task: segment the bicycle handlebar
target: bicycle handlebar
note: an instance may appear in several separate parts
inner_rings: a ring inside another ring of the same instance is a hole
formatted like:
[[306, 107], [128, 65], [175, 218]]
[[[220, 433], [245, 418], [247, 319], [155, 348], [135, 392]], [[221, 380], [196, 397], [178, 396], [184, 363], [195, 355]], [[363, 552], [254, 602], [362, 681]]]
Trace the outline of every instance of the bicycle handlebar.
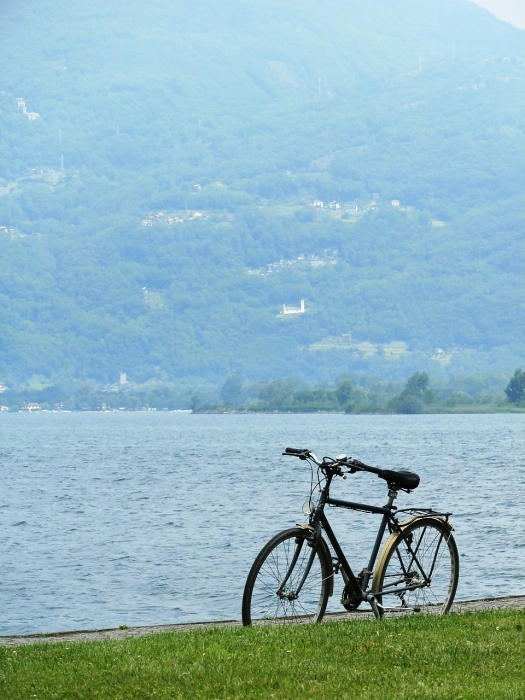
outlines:
[[343, 467], [348, 467], [352, 473], [359, 471], [365, 471], [377, 474], [381, 474], [383, 470], [367, 465], [359, 460], [344, 455], [336, 458], [325, 457], [322, 461], [318, 460], [314, 454], [307, 449], [303, 448], [297, 448], [287, 447], [283, 453], [286, 456], [296, 456], [303, 460], [310, 459], [316, 463], [320, 467], [337, 467], [336, 471]]
[[348, 468], [350, 475], [360, 471], [372, 473], [383, 479], [388, 483], [390, 487], [395, 487], [409, 491], [416, 488], [420, 482], [420, 478], [417, 474], [406, 471], [398, 471], [386, 470], [370, 466], [354, 458], [344, 455], [340, 455], [336, 458], [326, 457], [321, 461], [311, 452], [307, 449], [290, 448], [288, 447], [282, 455], [294, 456], [298, 457], [302, 460], [310, 460], [316, 464], [326, 475], [339, 476], [346, 479], [345, 473], [342, 468]]
[[383, 473], [381, 469], [367, 465], [364, 463], [354, 458], [347, 458], [345, 462], [346, 466], [350, 467], [351, 470], [360, 471], [364, 471], [377, 474]]
[[288, 456], [294, 456], [298, 457], [302, 460], [313, 459], [314, 462], [319, 465], [318, 461], [315, 457], [308, 449], [304, 449], [287, 447], [283, 453], [283, 455]]

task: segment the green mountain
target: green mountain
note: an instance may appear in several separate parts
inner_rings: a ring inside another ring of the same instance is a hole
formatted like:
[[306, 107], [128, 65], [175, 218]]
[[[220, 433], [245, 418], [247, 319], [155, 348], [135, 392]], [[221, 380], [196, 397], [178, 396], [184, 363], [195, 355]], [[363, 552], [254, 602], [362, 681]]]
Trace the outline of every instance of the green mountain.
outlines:
[[[323, 381], [349, 371], [377, 372], [396, 379], [417, 370], [448, 373], [512, 370], [523, 361], [525, 152], [525, 34], [464, 0], [345, 1], [271, 0], [100, 2], [19, 0], [4, 3], [0, 15], [2, 58], [0, 69], [0, 381], [20, 385], [35, 376], [52, 383], [84, 378], [107, 384], [124, 372], [134, 381], [220, 382], [233, 373], [254, 381], [292, 376]], [[305, 313], [281, 314], [284, 305], [298, 307], [303, 299]]]

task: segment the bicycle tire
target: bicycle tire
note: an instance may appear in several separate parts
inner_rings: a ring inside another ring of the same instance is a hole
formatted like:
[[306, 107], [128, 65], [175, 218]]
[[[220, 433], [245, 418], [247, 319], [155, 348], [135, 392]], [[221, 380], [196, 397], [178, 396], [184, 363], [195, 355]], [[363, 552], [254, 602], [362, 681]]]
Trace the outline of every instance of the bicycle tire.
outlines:
[[402, 523], [400, 532], [393, 533], [387, 541], [380, 555], [373, 579], [372, 590], [379, 605], [380, 614], [384, 614], [383, 607], [390, 612], [406, 612], [410, 611], [443, 614], [450, 609], [456, 592], [459, 574], [459, 557], [455, 541], [451, 533], [452, 526], [440, 517], [414, 517]]
[[[305, 572], [311, 555], [314, 532], [300, 528], [291, 528], [276, 535], [266, 544], [256, 558], [248, 575], [244, 590], [242, 609], [242, 621], [244, 625], [261, 624], [278, 624], [320, 622], [325, 612], [328, 600], [333, 590], [333, 569], [328, 547], [322, 537], [315, 553], [309, 573], [296, 599], [293, 586], [298, 586]], [[287, 580], [285, 580], [298, 547], [297, 560]], [[285, 581], [285, 589], [281, 588]]]

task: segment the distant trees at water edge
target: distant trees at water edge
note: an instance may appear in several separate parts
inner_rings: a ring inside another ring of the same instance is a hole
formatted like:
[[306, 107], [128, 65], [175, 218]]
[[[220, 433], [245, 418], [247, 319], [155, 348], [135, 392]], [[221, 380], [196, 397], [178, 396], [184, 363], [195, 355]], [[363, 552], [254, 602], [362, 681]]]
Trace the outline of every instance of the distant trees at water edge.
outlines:
[[52, 386], [36, 389], [27, 388], [11, 389], [0, 386], [0, 412], [48, 410], [91, 411], [190, 410], [195, 413], [218, 412], [279, 412], [302, 413], [314, 412], [365, 413], [393, 413], [404, 414], [515, 411], [525, 410], [525, 372], [517, 368], [512, 377], [507, 380], [501, 375], [456, 377], [448, 380], [431, 379], [426, 372], [417, 372], [411, 375], [405, 383], [388, 381], [372, 376], [344, 376], [331, 385], [308, 386], [296, 379], [280, 379], [268, 382], [246, 383], [237, 375], [228, 376], [220, 388], [209, 386], [179, 388], [168, 384], [142, 385], [127, 384], [103, 389], [86, 382], [70, 388]]
[[411, 375], [403, 386], [400, 382], [386, 382], [376, 377], [359, 378], [355, 384], [348, 378], [341, 379], [334, 387], [309, 388], [294, 380], [277, 380], [259, 386], [257, 398], [250, 398], [250, 389], [245, 388], [238, 377], [227, 377], [221, 391], [222, 404], [193, 406], [197, 412], [214, 411], [243, 410], [251, 412], [298, 412], [393, 413], [406, 414], [460, 412], [504, 411], [525, 408], [525, 373], [518, 369], [503, 392], [494, 378], [478, 377], [453, 378], [445, 383], [437, 381], [431, 387], [431, 380], [427, 372], [417, 372]]

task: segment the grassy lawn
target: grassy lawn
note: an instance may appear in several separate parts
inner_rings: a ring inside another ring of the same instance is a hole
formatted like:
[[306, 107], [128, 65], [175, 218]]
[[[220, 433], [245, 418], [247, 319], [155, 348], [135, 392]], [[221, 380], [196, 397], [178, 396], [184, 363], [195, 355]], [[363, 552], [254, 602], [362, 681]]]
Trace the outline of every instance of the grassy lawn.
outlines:
[[32, 646], [0, 649], [0, 699], [7, 700], [103, 699], [108, 700], [199, 698], [278, 698], [288, 700], [424, 698], [525, 699], [525, 610], [451, 615], [441, 618], [430, 616], [381, 621], [337, 622], [289, 628], [217, 629], [165, 634], [117, 642], [36, 644]]

